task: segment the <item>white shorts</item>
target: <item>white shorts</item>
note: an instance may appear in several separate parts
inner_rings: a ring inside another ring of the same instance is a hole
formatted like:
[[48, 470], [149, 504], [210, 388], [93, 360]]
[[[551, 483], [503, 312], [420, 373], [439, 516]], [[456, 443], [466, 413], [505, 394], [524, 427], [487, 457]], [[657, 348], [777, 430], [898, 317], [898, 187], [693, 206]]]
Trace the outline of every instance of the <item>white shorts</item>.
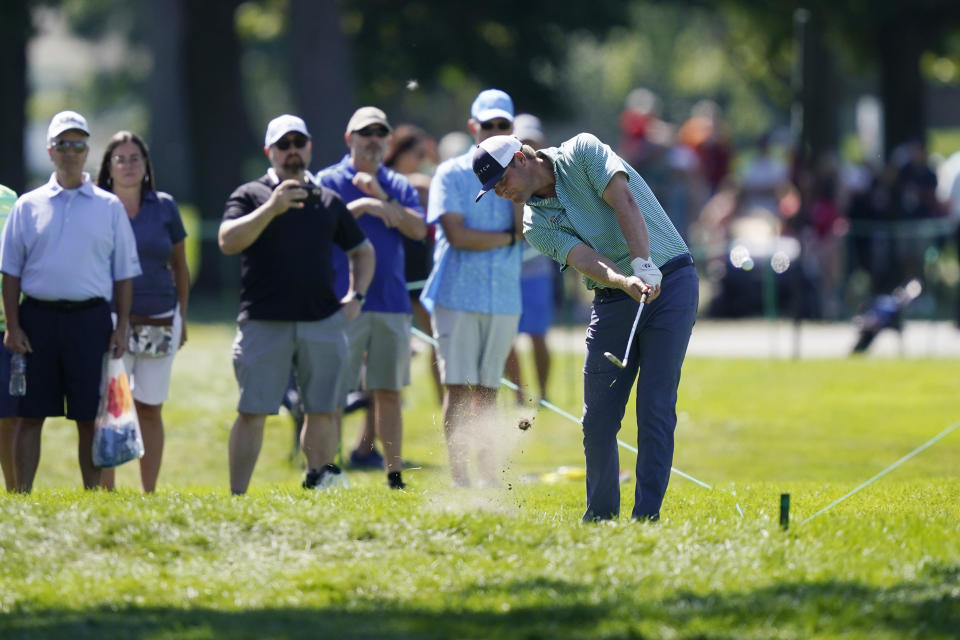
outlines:
[[[131, 381], [131, 388], [134, 399], [138, 402], [149, 405], [161, 405], [168, 397], [174, 357], [179, 347], [182, 331], [182, 319], [178, 309], [173, 312], [173, 334], [171, 343], [173, 351], [169, 355], [162, 357], [148, 357], [136, 356], [125, 350], [123, 359], [126, 370]], [[170, 315], [170, 312], [151, 317], [165, 317]]]
[[491, 314], [455, 310], [437, 306], [432, 317], [433, 332], [437, 343], [438, 364], [442, 382], [446, 385], [469, 385], [497, 389], [504, 371], [504, 365], [518, 330], [519, 314], [513, 315]]

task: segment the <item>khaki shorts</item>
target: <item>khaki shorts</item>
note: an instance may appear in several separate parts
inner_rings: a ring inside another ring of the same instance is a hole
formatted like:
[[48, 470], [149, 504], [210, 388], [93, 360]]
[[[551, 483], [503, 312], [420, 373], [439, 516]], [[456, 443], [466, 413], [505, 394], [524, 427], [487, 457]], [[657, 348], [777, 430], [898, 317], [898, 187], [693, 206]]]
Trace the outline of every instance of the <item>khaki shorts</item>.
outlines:
[[495, 389], [499, 387], [506, 360], [518, 329], [519, 314], [513, 315], [489, 314], [454, 310], [437, 306], [432, 317], [433, 334], [437, 342], [438, 363], [442, 381], [446, 385], [472, 385]]
[[277, 414], [293, 368], [306, 413], [331, 413], [339, 407], [341, 395], [340, 378], [347, 359], [346, 319], [340, 311], [326, 318], [308, 322], [292, 322], [249, 320], [239, 323], [233, 347], [233, 364], [240, 391], [238, 412], [253, 414]]
[[365, 389], [399, 390], [410, 384], [410, 332], [412, 315], [403, 313], [362, 312], [356, 319], [348, 324], [346, 329], [349, 345], [348, 363], [343, 370], [343, 389], [346, 393], [356, 388], [366, 353]]

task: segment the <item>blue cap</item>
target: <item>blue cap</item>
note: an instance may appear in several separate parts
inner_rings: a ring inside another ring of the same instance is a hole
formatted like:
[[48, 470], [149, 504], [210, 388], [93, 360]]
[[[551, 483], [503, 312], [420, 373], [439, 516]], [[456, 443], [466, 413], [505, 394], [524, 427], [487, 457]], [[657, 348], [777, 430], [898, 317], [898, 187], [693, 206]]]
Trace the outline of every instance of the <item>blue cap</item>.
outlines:
[[506, 93], [497, 89], [487, 89], [478, 94], [471, 107], [471, 117], [478, 122], [485, 122], [497, 118], [503, 118], [512, 122], [514, 117], [514, 108], [512, 98]]

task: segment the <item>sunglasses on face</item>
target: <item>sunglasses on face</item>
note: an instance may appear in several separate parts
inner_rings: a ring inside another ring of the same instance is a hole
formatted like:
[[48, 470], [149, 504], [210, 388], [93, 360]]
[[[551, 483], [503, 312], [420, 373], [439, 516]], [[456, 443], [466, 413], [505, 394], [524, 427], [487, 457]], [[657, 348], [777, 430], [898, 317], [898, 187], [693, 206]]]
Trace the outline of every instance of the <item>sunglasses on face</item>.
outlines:
[[70, 149], [74, 150], [77, 153], [83, 153], [88, 147], [86, 140], [57, 140], [51, 145], [57, 152], [65, 152]]
[[388, 136], [390, 132], [386, 128], [380, 127], [368, 126], [354, 132], [356, 134], [363, 137], [368, 137], [375, 136], [379, 138], [384, 138]]
[[512, 123], [505, 120], [501, 120], [497, 121], [487, 121], [480, 124], [480, 125], [483, 130], [487, 130], [498, 129], [502, 131], [508, 130], [512, 127]]
[[299, 149], [306, 147], [308, 140], [306, 137], [300, 136], [292, 138], [284, 138], [276, 142], [275, 145], [279, 150], [284, 151], [288, 150], [292, 145]]

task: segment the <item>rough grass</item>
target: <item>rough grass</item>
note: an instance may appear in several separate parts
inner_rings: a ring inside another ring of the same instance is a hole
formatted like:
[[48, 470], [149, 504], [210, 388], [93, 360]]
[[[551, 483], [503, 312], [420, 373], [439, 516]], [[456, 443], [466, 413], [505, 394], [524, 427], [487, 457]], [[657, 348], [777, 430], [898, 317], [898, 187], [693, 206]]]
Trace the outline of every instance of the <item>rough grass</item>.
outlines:
[[[406, 395], [406, 457], [417, 467], [405, 473], [410, 491], [388, 492], [381, 473], [351, 473], [352, 490], [307, 494], [298, 488], [301, 470], [287, 459], [292, 435], [286, 415], [271, 419], [250, 495], [236, 499], [227, 493], [226, 444], [236, 393], [229, 362], [230, 326], [197, 324], [176, 365], [173, 395], [166, 409], [168, 440], [159, 494], [142, 498], [136, 491], [136, 465], [119, 469], [117, 494], [80, 492], [72, 425], [52, 420], [45, 428], [42, 461], [33, 495], [0, 496], [0, 637], [6, 638], [812, 638], [954, 638], [960, 626], [960, 474], [960, 430], [830, 511], [801, 526], [800, 522], [959, 419], [955, 397], [956, 362], [880, 360], [772, 362], [691, 359], [685, 366], [675, 466], [715, 486], [711, 491], [674, 476], [660, 524], [581, 525], [583, 480], [551, 475], [552, 483], [526, 481], [564, 465], [583, 466], [577, 425], [540, 411], [529, 432], [515, 429], [520, 409], [505, 408], [513, 422], [484, 426], [502, 447], [505, 486], [497, 490], [453, 490], [447, 486], [445, 455], [435, 402], [419, 356], [414, 386]], [[580, 355], [558, 355], [551, 400], [578, 415]], [[779, 495], [791, 493], [792, 525], [785, 533], [778, 525]], [[346, 425], [345, 447], [350, 447], [358, 420]], [[632, 482], [623, 493], [625, 515], [632, 504]], [[624, 451], [621, 464], [629, 470], [634, 459]], [[627, 428], [622, 439], [636, 441]]]

